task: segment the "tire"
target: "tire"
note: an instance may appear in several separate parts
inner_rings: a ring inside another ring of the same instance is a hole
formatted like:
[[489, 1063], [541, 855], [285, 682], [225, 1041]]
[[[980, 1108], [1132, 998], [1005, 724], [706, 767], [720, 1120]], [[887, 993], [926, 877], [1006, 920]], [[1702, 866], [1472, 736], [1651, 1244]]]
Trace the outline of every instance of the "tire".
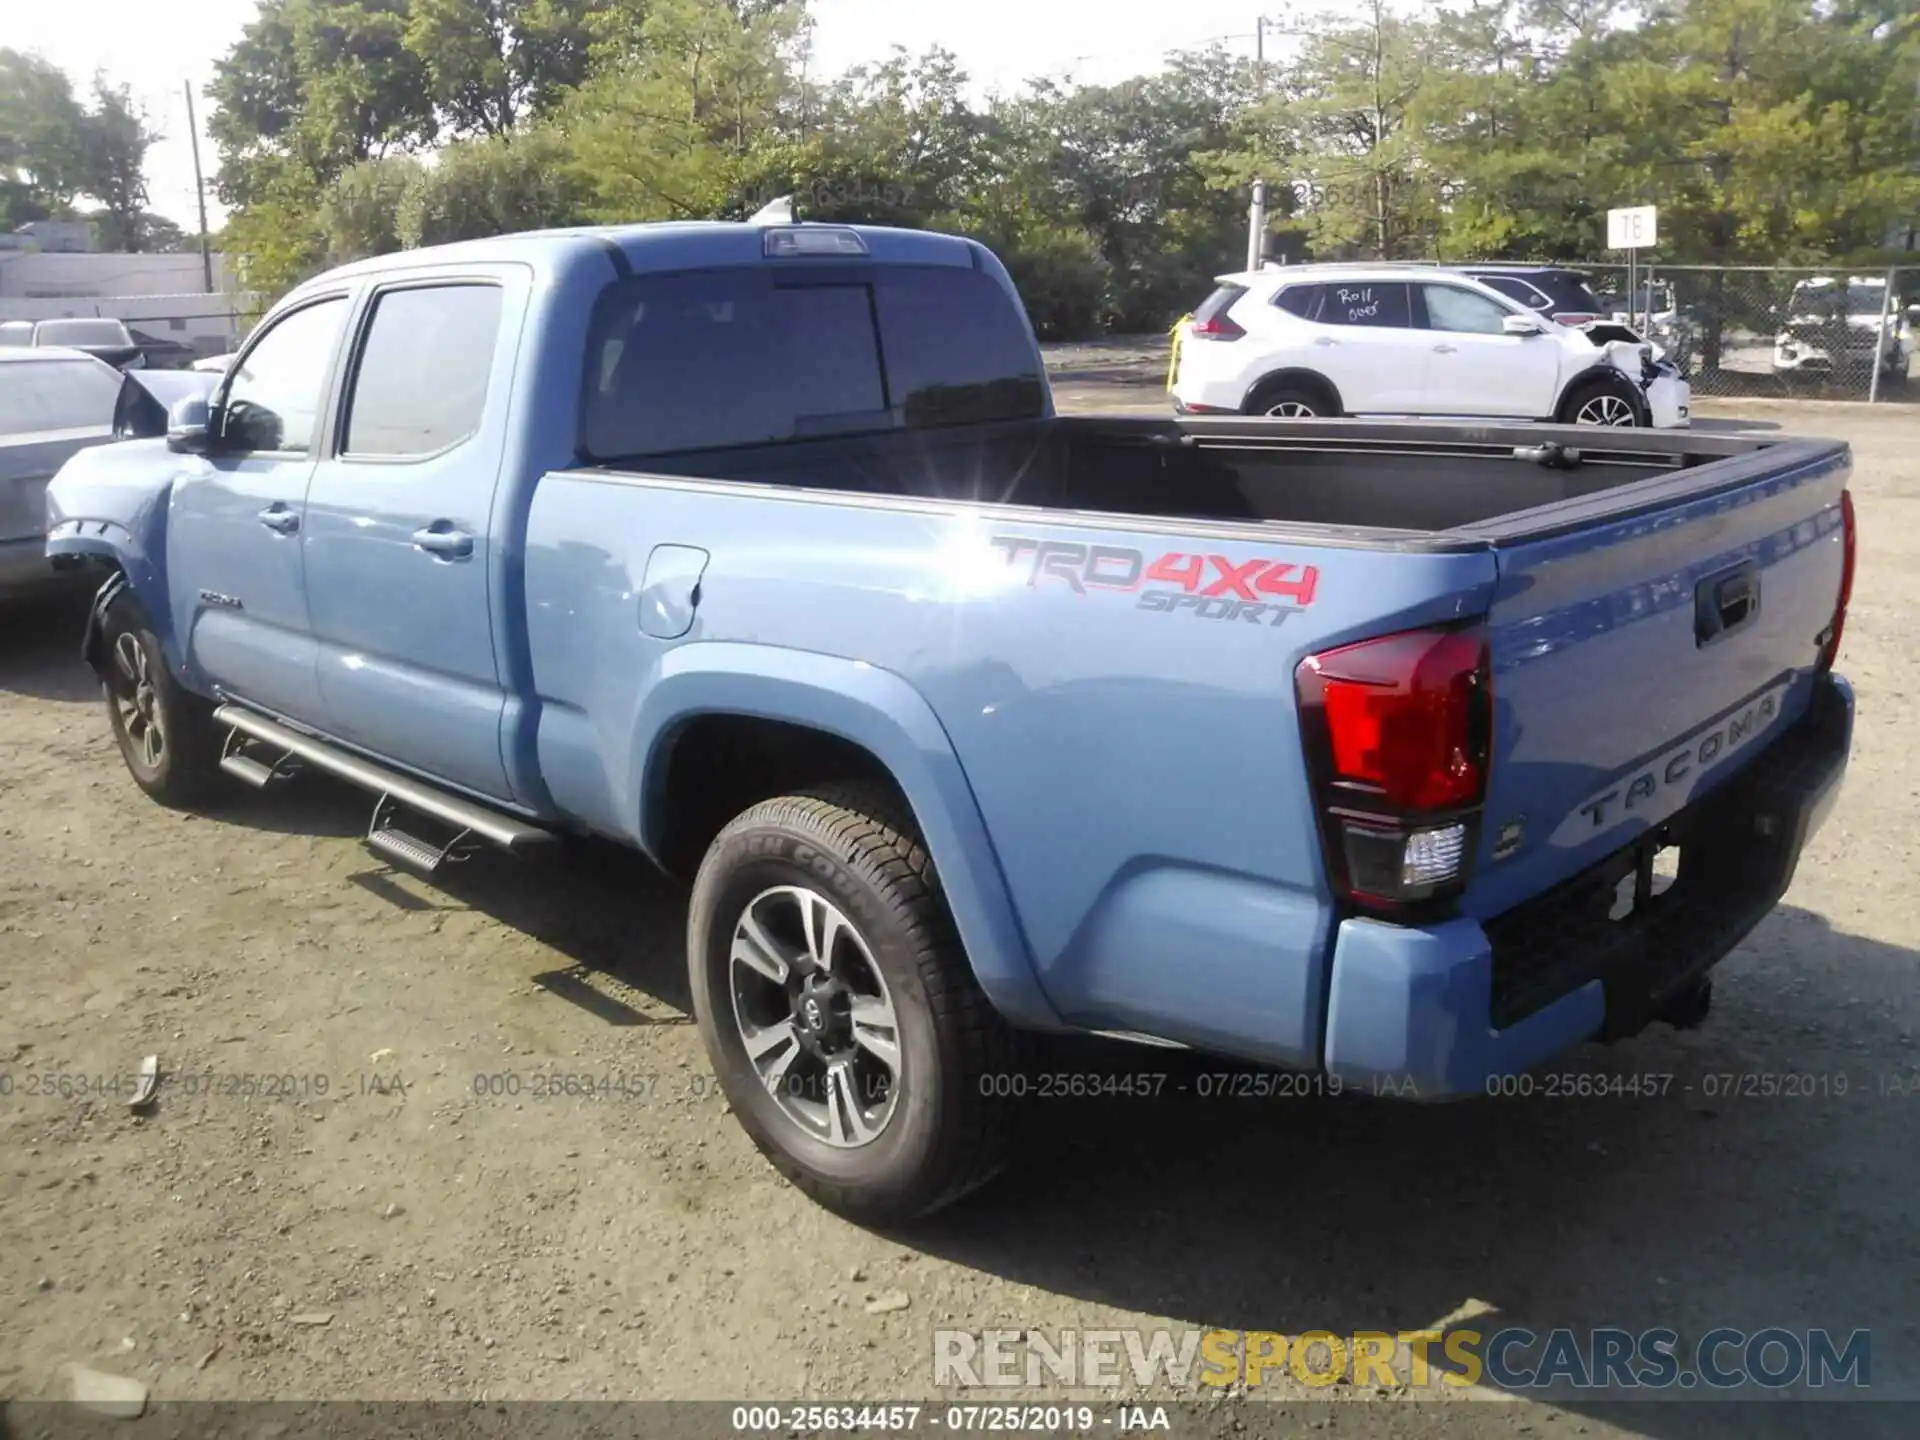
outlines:
[[1243, 409], [1247, 415], [1292, 419], [1319, 418], [1337, 418], [1341, 412], [1320, 388], [1309, 383], [1289, 380], [1257, 385], [1250, 393]]
[[[689, 917], [690, 984], [699, 1029], [720, 1085], [754, 1144], [799, 1188], [832, 1211], [865, 1224], [893, 1224], [930, 1214], [992, 1178], [1004, 1166], [1009, 1102], [986, 1093], [1013, 1064], [1013, 1036], [977, 986], [923, 843], [892, 797], [878, 788], [854, 786], [762, 801], [729, 823], [711, 845], [695, 879]], [[880, 1057], [891, 1034], [895, 1066]], [[808, 957], [823, 951], [830, 962], [824, 971]]]
[[[1561, 404], [1559, 415], [1560, 423], [1605, 425], [1620, 427], [1644, 427], [1652, 423], [1644, 399], [1633, 392], [1631, 384], [1623, 378], [1617, 381], [1603, 376], [1578, 382], [1571, 388]], [[1608, 414], [1620, 417], [1611, 419], [1582, 418], [1588, 415]]]
[[136, 784], [151, 798], [171, 808], [192, 809], [213, 793], [219, 773], [220, 741], [209, 703], [181, 687], [170, 673], [163, 648], [140, 605], [124, 592], [109, 604], [102, 624], [102, 686], [111, 728], [124, 762]]

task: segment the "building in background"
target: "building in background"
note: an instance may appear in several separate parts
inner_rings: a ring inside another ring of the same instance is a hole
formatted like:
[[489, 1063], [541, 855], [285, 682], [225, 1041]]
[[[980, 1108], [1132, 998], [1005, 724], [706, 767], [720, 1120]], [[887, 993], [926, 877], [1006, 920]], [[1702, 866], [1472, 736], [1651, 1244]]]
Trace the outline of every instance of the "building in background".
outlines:
[[36, 221], [0, 238], [0, 321], [96, 316], [117, 319], [154, 340], [188, 347], [195, 355], [208, 356], [233, 351], [246, 328], [238, 315], [248, 309], [247, 297], [234, 293], [224, 256], [212, 255], [214, 293], [206, 293], [202, 259], [198, 253], [127, 253], [94, 251], [92, 227], [85, 221]]

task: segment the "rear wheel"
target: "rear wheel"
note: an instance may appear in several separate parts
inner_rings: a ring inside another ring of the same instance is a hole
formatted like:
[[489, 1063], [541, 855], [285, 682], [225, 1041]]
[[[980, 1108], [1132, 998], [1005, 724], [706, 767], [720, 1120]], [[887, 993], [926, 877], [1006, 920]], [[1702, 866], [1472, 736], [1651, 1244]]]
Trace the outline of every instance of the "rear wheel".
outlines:
[[689, 918], [689, 967], [697, 1020], [718, 1080], [751, 1139], [782, 1173], [821, 1204], [870, 1224], [899, 1222], [937, 1210], [993, 1176], [1003, 1164], [1005, 1102], [989, 1093], [1010, 1062], [1011, 1037], [973, 978], [923, 843], [886, 792], [862, 787], [770, 799], [747, 810], [722, 831], [699, 868]]
[[140, 606], [124, 593], [110, 603], [102, 625], [103, 687], [112, 731], [131, 776], [144, 792], [162, 804], [183, 809], [201, 803], [212, 790], [218, 774], [219, 737], [209, 704], [179, 685], [170, 674], [163, 648]]
[[1262, 384], [1252, 391], [1244, 407], [1246, 414], [1278, 418], [1293, 419], [1337, 417], [1341, 412], [1330, 395], [1320, 387], [1304, 381], [1286, 380]]

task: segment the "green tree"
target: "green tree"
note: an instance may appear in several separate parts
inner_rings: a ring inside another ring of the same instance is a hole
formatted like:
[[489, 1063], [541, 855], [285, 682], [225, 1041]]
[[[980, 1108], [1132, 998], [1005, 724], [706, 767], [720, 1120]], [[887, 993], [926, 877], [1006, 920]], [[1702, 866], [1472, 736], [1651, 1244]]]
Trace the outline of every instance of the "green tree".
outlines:
[[87, 161], [86, 116], [64, 72], [38, 57], [0, 48], [0, 208], [0, 216], [11, 226], [65, 212], [84, 187]]
[[523, 119], [549, 111], [565, 92], [586, 78], [589, 37], [586, 0], [412, 0], [404, 42], [426, 72], [433, 104], [447, 130], [453, 135], [510, 135]]
[[563, 117], [574, 155], [574, 172], [588, 198], [589, 213], [602, 220], [623, 221], [717, 216], [765, 170], [767, 156], [791, 133], [781, 122], [798, 96], [794, 62], [806, 18], [800, 6], [748, 7], [730, 0], [659, 0], [648, 8], [632, 51], [619, 55], [604, 37], [597, 48], [599, 71], [577, 90]]
[[352, 164], [432, 141], [437, 129], [426, 69], [405, 43], [408, 0], [263, 0], [259, 13], [217, 67], [208, 93], [215, 107], [208, 126], [222, 160], [216, 185], [229, 205], [242, 205], [291, 185], [323, 186]]
[[126, 85], [114, 86], [101, 74], [94, 81], [95, 104], [82, 123], [81, 162], [77, 177], [81, 190], [102, 203], [97, 222], [102, 249], [136, 251], [151, 249], [145, 159], [150, 146], [163, 137], [150, 128]]

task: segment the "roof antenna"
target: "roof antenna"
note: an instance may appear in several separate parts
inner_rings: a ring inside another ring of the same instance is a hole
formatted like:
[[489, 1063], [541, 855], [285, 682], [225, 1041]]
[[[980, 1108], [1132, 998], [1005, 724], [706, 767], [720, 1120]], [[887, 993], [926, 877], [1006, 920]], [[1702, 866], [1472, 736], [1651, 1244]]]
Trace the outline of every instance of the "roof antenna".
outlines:
[[750, 225], [788, 225], [797, 223], [792, 195], [785, 195], [773, 199], [752, 215], [746, 223]]

